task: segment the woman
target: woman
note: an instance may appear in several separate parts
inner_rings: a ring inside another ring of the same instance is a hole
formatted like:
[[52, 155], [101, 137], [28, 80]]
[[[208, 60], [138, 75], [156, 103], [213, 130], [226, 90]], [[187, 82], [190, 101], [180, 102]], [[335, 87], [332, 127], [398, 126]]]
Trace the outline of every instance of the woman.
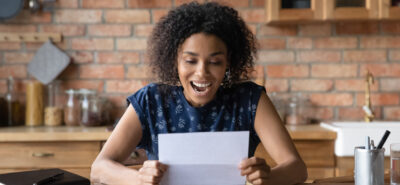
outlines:
[[[251, 82], [243, 82], [248, 76], [248, 72], [254, 65], [253, 59], [256, 53], [255, 39], [235, 9], [215, 3], [188, 3], [170, 11], [155, 27], [149, 42], [150, 62], [161, 83], [150, 84], [127, 98], [129, 104], [128, 108], [92, 166], [91, 181], [107, 184], [158, 184], [168, 167], [157, 161], [158, 156], [157, 133], [164, 133], [220, 131], [250, 130], [249, 156], [253, 156], [256, 147], [260, 141], [278, 165], [271, 169], [263, 159], [254, 157], [244, 160], [238, 165], [242, 175], [246, 177], [249, 182], [255, 184], [293, 184], [305, 181], [307, 174], [305, 164], [299, 156], [286, 130], [280, 120], [271, 102], [267, 96], [264, 88]], [[143, 167], [138, 170], [127, 168], [121, 164], [136, 147], [146, 149], [149, 160], [144, 162]]]

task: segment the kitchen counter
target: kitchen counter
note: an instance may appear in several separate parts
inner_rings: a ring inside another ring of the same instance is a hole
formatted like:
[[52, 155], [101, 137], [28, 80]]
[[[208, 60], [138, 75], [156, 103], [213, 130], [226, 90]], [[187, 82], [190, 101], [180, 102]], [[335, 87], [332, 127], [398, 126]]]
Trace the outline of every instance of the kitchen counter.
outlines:
[[[21, 142], [25, 141], [29, 142], [30, 141], [85, 141], [102, 140], [106, 140], [110, 136], [111, 132], [105, 126], [99, 127], [92, 127], [74, 126], [76, 127], [62, 126], [52, 127], [44, 126], [34, 127], [21, 126], [17, 127], [0, 127], [0, 142], [10, 141], [8, 142], [17, 141]], [[319, 124], [312, 124], [314, 125], [309, 125], [291, 126], [287, 125], [286, 127], [290, 135], [293, 140], [334, 140], [336, 137], [336, 133], [324, 128], [320, 127]]]
[[104, 141], [110, 136], [111, 132], [107, 130], [107, 127], [89, 127], [77, 126], [73, 127], [65, 126], [50, 127], [42, 126], [34, 127], [20, 126], [18, 127], [0, 127], [0, 142], [21, 142], [44, 141], [96, 141], [100, 140]]

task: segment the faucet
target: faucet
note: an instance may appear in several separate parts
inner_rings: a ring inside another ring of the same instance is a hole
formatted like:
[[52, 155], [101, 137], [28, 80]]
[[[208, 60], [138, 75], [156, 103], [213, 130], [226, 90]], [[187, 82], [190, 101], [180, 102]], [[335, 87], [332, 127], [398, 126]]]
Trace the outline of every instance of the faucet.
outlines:
[[366, 76], [365, 81], [366, 79], [365, 97], [365, 105], [362, 107], [365, 114], [364, 118], [366, 122], [370, 122], [373, 121], [374, 117], [374, 114], [372, 110], [370, 94], [370, 85], [374, 83], [374, 76], [368, 70]]

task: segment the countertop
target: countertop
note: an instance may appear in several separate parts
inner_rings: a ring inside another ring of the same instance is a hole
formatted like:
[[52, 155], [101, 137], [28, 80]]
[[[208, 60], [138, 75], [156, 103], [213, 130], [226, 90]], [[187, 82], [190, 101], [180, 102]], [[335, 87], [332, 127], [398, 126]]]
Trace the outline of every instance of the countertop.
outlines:
[[[33, 127], [23, 126], [17, 127], [0, 127], [0, 142], [17, 142], [44, 141], [85, 141], [106, 140], [110, 136], [111, 132], [105, 126], [99, 127], [88, 127], [78, 126], [74, 127], [68, 126], [58, 126], [54, 127], [44, 126]], [[336, 133], [324, 128], [320, 127], [319, 124], [312, 124], [314, 125], [286, 126], [286, 127], [290, 135], [293, 140], [334, 140], [336, 137]]]

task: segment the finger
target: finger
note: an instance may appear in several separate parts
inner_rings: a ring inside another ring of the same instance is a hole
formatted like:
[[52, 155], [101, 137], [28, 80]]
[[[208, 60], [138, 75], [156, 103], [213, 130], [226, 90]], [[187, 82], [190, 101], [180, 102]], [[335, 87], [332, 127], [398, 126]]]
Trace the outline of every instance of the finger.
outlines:
[[250, 157], [252, 158], [242, 160], [240, 164], [239, 163], [239, 168], [242, 169], [244, 169], [250, 166], [260, 165], [262, 164], [266, 164], [265, 160], [261, 158], [255, 157]]
[[142, 175], [153, 176], [159, 177], [163, 175], [163, 171], [159, 169], [151, 167], [142, 167], [139, 171]]
[[268, 173], [270, 173], [270, 168], [267, 164], [263, 163], [265, 164], [253, 165], [255, 166], [250, 166], [244, 169], [241, 169], [241, 173], [242, 177], [244, 175], [248, 175], [258, 170], [264, 171]]
[[254, 181], [258, 179], [265, 179], [269, 177], [269, 172], [265, 171], [258, 170], [256, 171], [255, 171], [252, 173], [248, 175], [247, 176], [247, 180], [252, 181]]
[[142, 182], [146, 184], [157, 184], [159, 183], [161, 179], [160, 177], [145, 175], [141, 175], [140, 177]]
[[265, 183], [267, 181], [264, 179], [258, 179], [251, 181], [247, 181], [254, 185], [261, 185]]
[[143, 167], [157, 168], [158, 169], [162, 170], [164, 173], [167, 169], [167, 166], [164, 164], [163, 164], [156, 160], [148, 160], [144, 162]]

